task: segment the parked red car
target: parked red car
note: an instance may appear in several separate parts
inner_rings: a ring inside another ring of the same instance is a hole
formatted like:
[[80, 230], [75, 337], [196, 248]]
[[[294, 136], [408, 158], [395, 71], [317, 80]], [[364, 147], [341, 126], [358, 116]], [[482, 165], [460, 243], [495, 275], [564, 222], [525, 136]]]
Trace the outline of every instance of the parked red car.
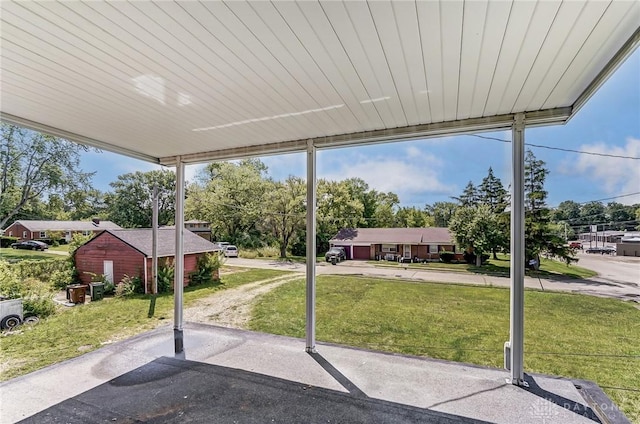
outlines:
[[578, 249], [582, 250], [582, 244], [579, 242], [574, 242], [576, 241], [569, 243], [569, 247], [574, 249]]

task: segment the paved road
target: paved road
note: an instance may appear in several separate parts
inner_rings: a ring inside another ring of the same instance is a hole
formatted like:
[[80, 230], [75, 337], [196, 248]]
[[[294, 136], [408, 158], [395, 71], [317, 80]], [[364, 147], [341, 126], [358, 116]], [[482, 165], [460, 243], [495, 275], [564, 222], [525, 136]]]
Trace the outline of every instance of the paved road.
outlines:
[[[390, 267], [378, 266], [360, 261], [346, 261], [336, 265], [325, 263], [318, 263], [316, 270], [317, 275], [364, 275], [374, 277], [406, 279], [424, 281], [450, 283], [456, 283], [506, 287], [510, 287], [510, 279], [506, 277], [428, 270], [418, 270], [406, 267]], [[626, 300], [633, 300], [640, 303], [640, 286], [636, 283], [609, 281], [597, 278], [583, 280], [563, 278], [559, 279], [542, 279], [525, 277], [525, 286], [528, 288], [579, 293], [604, 297], [611, 297]], [[259, 268], [277, 269], [305, 273], [305, 268], [304, 264], [255, 259], [233, 258], [228, 258], [225, 265]]]
[[578, 255], [579, 259], [579, 266], [596, 271], [599, 275], [594, 279], [610, 282], [633, 285], [637, 286], [640, 285], [640, 257], [629, 257], [594, 254], [588, 254], [581, 251]]

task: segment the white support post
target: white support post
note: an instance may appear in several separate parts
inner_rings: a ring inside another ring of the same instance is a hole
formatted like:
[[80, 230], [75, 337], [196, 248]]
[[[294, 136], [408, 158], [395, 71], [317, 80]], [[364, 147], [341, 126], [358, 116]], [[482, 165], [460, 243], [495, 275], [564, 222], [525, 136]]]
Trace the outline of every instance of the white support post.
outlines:
[[515, 116], [515, 121], [512, 128], [512, 183], [511, 208], [510, 277], [511, 281], [510, 302], [510, 339], [505, 350], [505, 360], [511, 373], [510, 382], [515, 385], [525, 385], [523, 364], [524, 356], [524, 283], [525, 261], [525, 225], [524, 190], [524, 135], [525, 129], [524, 114], [520, 113]]
[[181, 359], [185, 359], [184, 345], [183, 340], [183, 293], [184, 271], [184, 251], [183, 247], [184, 235], [184, 205], [185, 167], [181, 157], [178, 157], [176, 163], [176, 191], [175, 214], [175, 240], [174, 285], [174, 337], [175, 357]]
[[[158, 225], [159, 204], [158, 193], [158, 186], [156, 183], [153, 188], [153, 198], [152, 221], [152, 286], [151, 293], [155, 295], [157, 294], [157, 274], [158, 266], [157, 247]], [[146, 258], [145, 261], [145, 275], [147, 274], [146, 265]], [[145, 290], [147, 282], [145, 278]]]
[[311, 353], [315, 353], [315, 346], [316, 342], [315, 335], [315, 326], [316, 314], [315, 308], [316, 286], [316, 178], [316, 148], [310, 140], [307, 145], [307, 194], [306, 203], [307, 207], [306, 214], [306, 299], [306, 352]]

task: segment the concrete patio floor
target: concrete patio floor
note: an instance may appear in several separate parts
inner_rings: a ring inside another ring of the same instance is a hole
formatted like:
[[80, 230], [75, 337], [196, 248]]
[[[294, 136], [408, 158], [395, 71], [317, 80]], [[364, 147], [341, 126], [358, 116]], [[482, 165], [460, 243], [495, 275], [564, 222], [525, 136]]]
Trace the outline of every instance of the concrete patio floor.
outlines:
[[187, 323], [184, 334], [186, 361], [173, 359], [173, 329], [167, 326], [110, 345], [73, 359], [0, 384], [0, 422], [131, 422], [398, 422], [469, 423], [483, 422], [502, 423], [629, 423], [596, 384], [542, 375], [528, 375], [529, 388], [519, 388], [506, 383], [507, 371], [465, 364], [377, 352], [319, 343], [317, 355], [304, 353], [304, 340], [200, 324]]

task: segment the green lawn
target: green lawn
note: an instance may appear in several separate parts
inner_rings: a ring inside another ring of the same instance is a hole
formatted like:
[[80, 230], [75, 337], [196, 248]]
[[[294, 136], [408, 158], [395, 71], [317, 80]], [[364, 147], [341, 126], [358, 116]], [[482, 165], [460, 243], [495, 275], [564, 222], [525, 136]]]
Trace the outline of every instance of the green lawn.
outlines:
[[[407, 267], [419, 269], [429, 269], [443, 271], [483, 274], [491, 275], [508, 276], [510, 269], [510, 260], [508, 255], [498, 254], [498, 260], [490, 258], [487, 263], [480, 267], [464, 263], [462, 264], [456, 264], [437, 262], [431, 262], [424, 264], [405, 263], [401, 264], [393, 262], [379, 261], [371, 261], [370, 263], [380, 266], [389, 267]], [[534, 271], [526, 270], [526, 275], [530, 276], [549, 277], [565, 277], [579, 279], [583, 279], [597, 276], [596, 272], [573, 264], [569, 265], [553, 260], [542, 258], [539, 271]]]
[[[2, 369], [0, 380], [7, 380], [64, 360], [72, 358], [101, 347], [103, 343], [120, 340], [169, 322], [173, 319], [173, 293], [158, 295], [154, 318], [148, 318], [150, 296], [139, 295], [131, 298], [110, 298], [71, 308], [62, 307], [57, 314], [32, 327], [26, 326], [21, 327], [23, 331], [2, 338], [0, 345], [0, 362]], [[209, 295], [216, 291], [287, 274], [286, 271], [251, 269], [222, 275], [222, 283], [203, 285], [185, 288], [184, 301], [186, 306], [198, 299]]]
[[0, 260], [5, 260], [10, 262], [14, 262], [22, 260], [42, 260], [56, 258], [61, 258], [61, 255], [46, 252], [6, 248], [0, 248]]
[[[319, 276], [317, 283], [317, 340], [373, 349], [500, 367], [503, 363], [503, 344], [509, 336], [509, 289], [428, 283], [401, 282], [378, 279], [339, 276]], [[538, 372], [597, 381], [633, 422], [640, 422], [640, 311], [631, 303], [588, 296], [527, 290], [525, 294], [525, 369], [530, 372]], [[262, 297], [254, 310], [250, 328], [258, 331], [300, 337], [304, 336], [305, 322], [304, 281], [300, 280], [282, 286]]]

